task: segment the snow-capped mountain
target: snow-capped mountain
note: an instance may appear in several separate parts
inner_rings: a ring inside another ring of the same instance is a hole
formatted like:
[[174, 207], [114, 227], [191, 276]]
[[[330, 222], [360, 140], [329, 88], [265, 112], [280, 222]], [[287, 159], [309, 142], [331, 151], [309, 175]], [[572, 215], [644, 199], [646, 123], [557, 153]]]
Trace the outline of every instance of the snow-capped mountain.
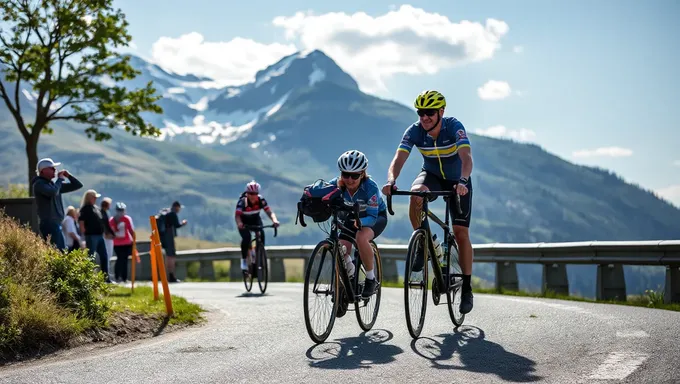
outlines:
[[287, 101], [294, 92], [313, 87], [320, 82], [331, 82], [346, 87], [358, 90], [358, 86], [355, 80], [341, 69], [333, 60], [320, 51], [315, 50], [310, 52], [299, 52], [285, 57], [276, 63], [258, 72], [253, 82], [238, 86], [219, 87], [212, 79], [190, 75], [181, 76], [167, 71], [138, 57], [131, 57], [131, 65], [143, 73], [132, 81], [124, 83], [128, 87], [142, 87], [151, 79], [157, 91], [163, 97], [159, 104], [164, 110], [163, 115], [145, 114], [144, 117], [162, 130], [161, 140], [177, 140], [210, 144], [227, 144], [249, 135], [255, 125], [272, 117]]

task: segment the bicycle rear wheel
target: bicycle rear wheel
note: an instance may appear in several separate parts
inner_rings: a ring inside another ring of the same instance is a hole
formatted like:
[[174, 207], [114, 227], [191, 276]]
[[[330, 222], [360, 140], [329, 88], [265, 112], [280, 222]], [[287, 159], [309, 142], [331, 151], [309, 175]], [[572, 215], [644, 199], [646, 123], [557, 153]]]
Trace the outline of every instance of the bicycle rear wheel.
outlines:
[[339, 302], [339, 277], [337, 259], [333, 245], [329, 240], [323, 240], [316, 246], [309, 259], [305, 274], [303, 301], [305, 325], [309, 336], [317, 344], [324, 342], [330, 334], [335, 320]]
[[[376, 244], [371, 241], [371, 246], [373, 250], [373, 256], [374, 272], [377, 285], [375, 293], [367, 299], [361, 298], [355, 303], [355, 313], [359, 324], [362, 330], [367, 331], [371, 329], [375, 323], [379, 310], [381, 298], [382, 268], [380, 254]], [[356, 285], [359, 287], [356, 292], [362, 292], [364, 281], [366, 277], [366, 270], [359, 257], [357, 261], [357, 281], [361, 281]]]
[[[423, 229], [417, 229], [410, 237], [405, 266], [404, 281], [404, 295], [406, 322], [409, 333], [414, 338], [418, 338], [423, 328], [426, 311], [428, 286], [428, 261], [424, 251], [428, 244], [427, 239], [427, 232]], [[416, 252], [419, 248], [423, 250], [422, 270], [415, 272], [412, 270], [416, 260]]]
[[260, 244], [257, 248], [257, 274], [258, 284], [262, 294], [264, 294], [267, 288], [268, 280], [268, 264], [266, 251], [264, 245]]

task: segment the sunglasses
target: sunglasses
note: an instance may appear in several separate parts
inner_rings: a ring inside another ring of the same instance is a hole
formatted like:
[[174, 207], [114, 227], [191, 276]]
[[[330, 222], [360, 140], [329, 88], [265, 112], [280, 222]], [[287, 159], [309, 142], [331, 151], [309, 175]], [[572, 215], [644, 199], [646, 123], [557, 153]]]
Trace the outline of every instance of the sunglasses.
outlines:
[[352, 178], [350, 179], [356, 180], [360, 178], [361, 177], [361, 173], [356, 173], [342, 172], [342, 177], [345, 179]]
[[439, 112], [438, 111], [437, 109], [421, 109], [417, 111], [417, 114], [422, 117], [422, 116], [426, 115], [430, 117], [435, 115]]

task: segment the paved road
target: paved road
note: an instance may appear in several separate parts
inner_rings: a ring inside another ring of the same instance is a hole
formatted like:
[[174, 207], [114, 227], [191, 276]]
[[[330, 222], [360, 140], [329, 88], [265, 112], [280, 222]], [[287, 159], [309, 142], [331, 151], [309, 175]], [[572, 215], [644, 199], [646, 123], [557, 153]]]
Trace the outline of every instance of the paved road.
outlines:
[[208, 309], [210, 322], [204, 326], [122, 346], [91, 350], [35, 363], [0, 369], [0, 383], [141, 383], [334, 382], [346, 381], [371, 383], [417, 381], [423, 383], [480, 383], [513, 382], [576, 383], [603, 382], [666, 383], [680, 382], [680, 313], [641, 308], [491, 295], [476, 295], [475, 310], [466, 318], [466, 324], [454, 332], [445, 306], [434, 307], [430, 299], [425, 327], [420, 339], [412, 341], [405, 327], [402, 294], [400, 289], [384, 289], [381, 310], [374, 329], [364, 334], [358, 326], [353, 312], [337, 320], [328, 342], [317, 346], [308, 338], [304, 327], [301, 284], [270, 284], [266, 296], [246, 295], [241, 283], [183, 283], [170, 286], [173, 292], [203, 305]]

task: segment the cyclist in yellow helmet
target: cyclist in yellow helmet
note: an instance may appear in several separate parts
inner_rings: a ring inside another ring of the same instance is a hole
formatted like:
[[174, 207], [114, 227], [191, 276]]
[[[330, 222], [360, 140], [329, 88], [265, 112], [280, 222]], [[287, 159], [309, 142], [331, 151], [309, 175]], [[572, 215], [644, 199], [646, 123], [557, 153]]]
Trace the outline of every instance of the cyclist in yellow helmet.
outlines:
[[[437, 90], [425, 90], [415, 98], [414, 105], [420, 120], [406, 129], [388, 171], [387, 183], [382, 188], [383, 194], [390, 195], [392, 190], [396, 190], [396, 180], [409, 156], [413, 146], [417, 146], [423, 157], [422, 170], [412, 183], [411, 191], [438, 190], [451, 190], [455, 187], [460, 199], [463, 215], [458, 214], [454, 204], [449, 205], [454, 234], [460, 253], [460, 262], [463, 275], [462, 299], [460, 306], [460, 313], [469, 313], [473, 306], [473, 296], [471, 288], [471, 280], [473, 253], [469, 232], [472, 201], [472, 182], [470, 177], [473, 166], [470, 140], [462, 123], [453, 117], [444, 117], [446, 98]], [[410, 200], [409, 216], [414, 230], [419, 226], [423, 198], [412, 196]], [[416, 255], [413, 271], [421, 271], [423, 264], [423, 256], [421, 252]]]

